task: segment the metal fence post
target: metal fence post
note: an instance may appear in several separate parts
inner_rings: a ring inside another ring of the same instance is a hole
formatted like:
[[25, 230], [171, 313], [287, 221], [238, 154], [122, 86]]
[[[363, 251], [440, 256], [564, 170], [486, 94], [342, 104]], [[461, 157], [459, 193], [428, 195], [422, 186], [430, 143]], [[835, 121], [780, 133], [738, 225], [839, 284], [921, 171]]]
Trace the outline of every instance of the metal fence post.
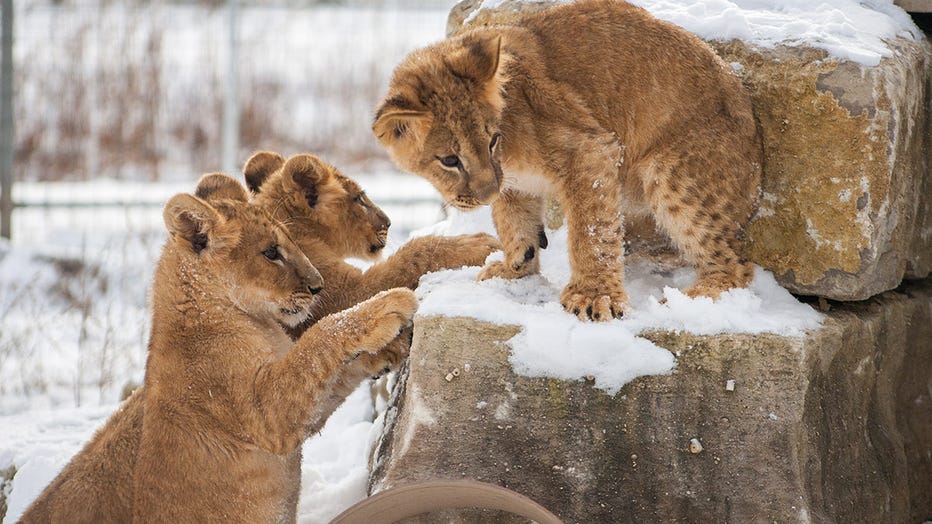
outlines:
[[227, 88], [224, 107], [222, 153], [222, 167], [227, 174], [234, 175], [238, 172], [237, 158], [239, 131], [238, 71], [238, 50], [237, 41], [238, 31], [237, 8], [238, 0], [227, 0], [228, 18], [228, 53], [226, 81]]
[[0, 7], [1, 26], [0, 45], [2, 49], [0, 53], [0, 237], [11, 239], [11, 222], [13, 207], [12, 193], [13, 179], [13, 99], [13, 65], [12, 61], [13, 29], [13, 0], [2, 0]]

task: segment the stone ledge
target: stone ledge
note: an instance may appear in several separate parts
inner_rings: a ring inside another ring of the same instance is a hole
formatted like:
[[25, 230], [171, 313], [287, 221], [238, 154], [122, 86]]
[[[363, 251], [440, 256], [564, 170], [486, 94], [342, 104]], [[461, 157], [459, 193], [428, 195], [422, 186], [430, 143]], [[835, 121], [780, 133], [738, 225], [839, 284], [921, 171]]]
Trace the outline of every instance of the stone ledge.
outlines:
[[[735, 67], [749, 89], [764, 138], [765, 155], [761, 209], [749, 229], [750, 258], [776, 274], [779, 282], [792, 292], [838, 300], [862, 300], [898, 286], [904, 278], [921, 279], [932, 273], [932, 177], [928, 173], [932, 158], [932, 121], [929, 117], [932, 100], [932, 68], [928, 67], [932, 47], [925, 38], [918, 42], [899, 37], [887, 43], [893, 53], [873, 67], [829, 57], [826, 52], [801, 45], [761, 49], [738, 42], [709, 42], [724, 60]], [[554, 1], [505, 0], [492, 9], [479, 9], [480, 0], [464, 0], [451, 9], [446, 30], [449, 35], [474, 27], [511, 23], [523, 15], [555, 5]]]
[[[531, 497], [570, 523], [702, 520], [732, 522], [919, 522], [932, 516], [932, 491], [927, 489], [932, 470], [932, 281], [908, 284], [865, 302], [833, 306], [823, 327], [801, 338], [741, 335], [701, 336], [657, 332], [647, 337], [679, 355], [677, 366], [671, 375], [638, 378], [612, 398], [584, 381], [570, 382], [516, 376], [507, 361], [507, 341], [517, 330], [464, 318], [418, 317], [409, 365], [394, 393], [371, 479], [372, 491], [417, 480], [471, 478], [496, 483]], [[690, 453], [691, 439], [701, 442], [702, 452]], [[449, 381], [445, 378], [456, 368], [460, 372]], [[734, 391], [725, 387], [733, 379]]]

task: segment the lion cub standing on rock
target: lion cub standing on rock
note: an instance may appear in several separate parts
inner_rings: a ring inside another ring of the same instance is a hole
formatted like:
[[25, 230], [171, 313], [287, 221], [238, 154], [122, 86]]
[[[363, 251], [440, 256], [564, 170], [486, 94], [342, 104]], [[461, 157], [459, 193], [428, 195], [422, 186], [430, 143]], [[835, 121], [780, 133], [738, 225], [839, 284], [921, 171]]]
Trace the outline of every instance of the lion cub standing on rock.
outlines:
[[[207, 201], [184, 193], [170, 199], [163, 214], [171, 235], [156, 268], [152, 294], [153, 320], [146, 371], [142, 434], [134, 474], [133, 521], [169, 522], [204, 521], [274, 522], [290, 514], [290, 458], [303, 441], [316, 403], [328, 396], [329, 382], [345, 363], [363, 352], [380, 352], [411, 320], [418, 305], [411, 290], [389, 290], [349, 310], [324, 318], [293, 342], [281, 326], [302, 323], [323, 283], [319, 274], [278, 223], [259, 207], [246, 203], [246, 192], [231, 178], [228, 185], [211, 189], [232, 198]], [[222, 178], [213, 177], [211, 184], [223, 186]]]
[[388, 94], [375, 115], [374, 132], [398, 165], [430, 180], [450, 204], [465, 210], [492, 203], [494, 221], [504, 247], [506, 261], [487, 264], [478, 278], [517, 278], [539, 271], [539, 250], [547, 245], [541, 222], [543, 194], [555, 194], [566, 214], [572, 276], [560, 299], [565, 309], [581, 317], [602, 320], [622, 316], [629, 303], [623, 284], [621, 212], [629, 216], [649, 214], [697, 268], [699, 277], [686, 294], [716, 298], [725, 290], [750, 284], [754, 268], [742, 255], [744, 230], [757, 205], [763, 149], [748, 95], [729, 67], [701, 40], [677, 26], [656, 19], [645, 10], [617, 0], [583, 0], [527, 15], [513, 25], [476, 29], [412, 53], [396, 68]]

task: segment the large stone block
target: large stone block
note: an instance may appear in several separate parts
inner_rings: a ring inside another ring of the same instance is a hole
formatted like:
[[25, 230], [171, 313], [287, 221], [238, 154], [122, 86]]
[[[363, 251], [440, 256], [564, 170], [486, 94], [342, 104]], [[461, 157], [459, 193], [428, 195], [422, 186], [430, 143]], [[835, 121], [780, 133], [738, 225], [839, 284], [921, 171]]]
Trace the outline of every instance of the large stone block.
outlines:
[[407, 371], [401, 374], [390, 405], [371, 480], [372, 491], [418, 480], [471, 478], [498, 484], [533, 498], [569, 523], [676, 522], [920, 522], [932, 516], [932, 304], [932, 282], [910, 284], [867, 301], [833, 306], [821, 328], [801, 337], [733, 335], [703, 336], [657, 332], [647, 337], [679, 355], [672, 375], [640, 377], [612, 397], [583, 380], [572, 382], [517, 376], [508, 364], [506, 342], [518, 329], [464, 318], [418, 317]]
[[889, 43], [895, 53], [875, 67], [828, 59], [825, 52], [807, 48], [754, 49], [737, 42], [713, 45], [726, 61], [741, 64], [740, 71], [750, 91], [764, 137], [765, 167], [762, 204], [749, 232], [752, 259], [777, 274], [778, 280], [792, 291], [841, 300], [861, 300], [899, 285], [904, 276], [925, 277], [932, 263], [932, 237], [923, 230], [929, 219], [930, 182], [926, 169], [927, 154], [924, 131], [927, 117], [928, 45], [902, 40]]
[[[761, 125], [765, 149], [761, 207], [749, 230], [751, 259], [776, 274], [780, 283], [793, 292], [841, 300], [861, 300], [898, 286], [904, 278], [922, 278], [932, 273], [932, 181], [928, 171], [932, 146], [929, 112], [932, 77], [929, 66], [930, 42], [898, 38], [887, 42], [891, 54], [874, 67], [836, 58], [804, 44], [762, 48], [737, 41], [709, 43], [745, 80]], [[555, 2], [507, 0], [490, 9], [481, 9], [479, 0], [465, 0], [454, 7], [448, 19], [448, 35], [473, 27], [511, 23], [524, 14], [552, 6]]]

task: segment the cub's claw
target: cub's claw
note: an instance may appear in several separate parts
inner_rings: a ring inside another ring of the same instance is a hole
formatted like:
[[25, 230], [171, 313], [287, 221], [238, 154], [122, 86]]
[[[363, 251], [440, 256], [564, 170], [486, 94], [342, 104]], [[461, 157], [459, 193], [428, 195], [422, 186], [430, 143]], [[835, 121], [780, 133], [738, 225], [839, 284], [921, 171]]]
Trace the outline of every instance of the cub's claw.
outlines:
[[615, 318], [622, 318], [628, 306], [628, 298], [623, 289], [608, 291], [601, 289], [582, 290], [580, 286], [571, 284], [562, 292], [561, 303], [566, 311], [571, 313], [581, 320], [606, 321]]
[[507, 279], [515, 279], [539, 272], [539, 260], [537, 247], [533, 245], [528, 245], [518, 256], [512, 257], [508, 257], [508, 261], [495, 261], [488, 264], [481, 270], [477, 280], [481, 281], [496, 277]]

